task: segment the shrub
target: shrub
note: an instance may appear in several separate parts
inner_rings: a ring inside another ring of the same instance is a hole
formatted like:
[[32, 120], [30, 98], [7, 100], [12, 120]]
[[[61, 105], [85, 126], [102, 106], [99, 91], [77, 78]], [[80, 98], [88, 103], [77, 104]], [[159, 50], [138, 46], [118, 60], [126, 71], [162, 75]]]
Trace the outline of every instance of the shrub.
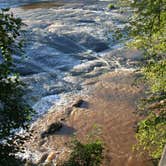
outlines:
[[143, 147], [143, 149], [149, 152], [150, 156], [151, 156], [155, 159], [159, 159], [161, 157], [163, 149], [165, 145], [166, 139], [166, 112], [162, 112], [158, 115], [152, 113], [144, 120], [140, 121], [140, 122], [138, 125], [138, 132], [136, 135], [136, 137], [138, 141], [137, 147]]
[[76, 139], [73, 143], [73, 151], [71, 153], [69, 160], [62, 165], [65, 166], [99, 166], [101, 164], [103, 157], [103, 146], [101, 142], [97, 141], [91, 143], [85, 144], [83, 144], [77, 140]]
[[110, 4], [108, 5], [108, 9], [112, 10], [110, 9], [115, 9], [115, 8], [114, 4]]
[[166, 143], [166, 117], [165, 119], [166, 111], [166, 75], [166, 58], [165, 60], [166, 46], [165, 38], [166, 30], [166, 19], [165, 0], [121, 0], [122, 4], [128, 7], [129, 5], [133, 12], [130, 16], [129, 23], [126, 27], [127, 33], [126, 37], [129, 39], [128, 46], [137, 48], [143, 52], [144, 56], [144, 60], [140, 64], [140, 70], [143, 74], [144, 82], [147, 86], [146, 94], [147, 95], [142, 104], [142, 108], [141, 109], [146, 115], [145, 119], [141, 121], [138, 125], [138, 132], [136, 136], [138, 143], [137, 148], [139, 148], [147, 150], [152, 158], [156, 159], [160, 158], [163, 148]]

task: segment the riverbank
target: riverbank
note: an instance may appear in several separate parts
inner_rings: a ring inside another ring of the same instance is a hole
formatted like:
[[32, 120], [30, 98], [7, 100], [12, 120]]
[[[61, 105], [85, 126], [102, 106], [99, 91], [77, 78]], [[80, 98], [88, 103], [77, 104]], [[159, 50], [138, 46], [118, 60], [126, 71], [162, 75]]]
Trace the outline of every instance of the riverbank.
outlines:
[[[52, 154], [53, 156], [51, 159], [55, 166], [58, 161], [64, 160], [70, 151], [68, 146], [74, 135], [83, 142], [86, 142], [90, 135], [93, 139], [97, 138], [102, 140], [105, 146], [104, 159], [103, 166], [151, 166], [152, 164], [146, 155], [138, 152], [133, 152], [132, 147], [136, 142], [135, 137], [136, 123], [142, 118], [137, 113], [136, 108], [136, 104], [143, 92], [143, 87], [138, 87], [133, 85], [135, 78], [135, 74], [131, 71], [120, 70], [115, 72], [110, 72], [87, 82], [87, 86], [93, 84], [93, 88], [87, 96], [73, 96], [72, 102], [68, 104], [69, 105], [58, 112], [55, 107], [49, 113], [39, 120], [33, 127], [33, 138], [26, 143], [26, 149], [30, 151], [36, 155], [35, 162], [43, 162], [48, 161], [46, 155]], [[42, 133], [47, 130], [48, 126], [59, 121], [63, 122], [62, 128], [58, 131], [42, 138]]]

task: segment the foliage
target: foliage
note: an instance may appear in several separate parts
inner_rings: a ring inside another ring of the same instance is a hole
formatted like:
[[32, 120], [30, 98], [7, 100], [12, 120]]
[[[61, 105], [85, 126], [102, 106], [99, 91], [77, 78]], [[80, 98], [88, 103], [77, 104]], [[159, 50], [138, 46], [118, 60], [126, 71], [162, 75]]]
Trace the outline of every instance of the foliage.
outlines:
[[144, 55], [144, 59], [140, 65], [140, 70], [143, 74], [145, 82], [148, 86], [146, 99], [143, 100], [142, 107], [143, 112], [148, 116], [138, 124], [138, 132], [136, 135], [138, 142], [137, 148], [142, 148], [148, 151], [151, 156], [156, 159], [161, 157], [161, 155], [163, 148], [166, 143], [166, 116], [165, 118], [166, 110], [166, 49], [166, 0], [121, 0], [124, 6], [130, 6], [133, 11], [133, 15], [130, 16], [129, 23], [126, 27], [128, 33], [125, 37], [129, 39], [128, 46], [137, 48], [142, 51]]
[[165, 58], [166, 48], [166, 1], [164, 0], [158, 0], [150, 1], [152, 0], [141, 1], [135, 0], [131, 3], [131, 7], [133, 7], [135, 12], [134, 11], [134, 15], [131, 19], [130, 22], [130, 26], [128, 27], [130, 31], [130, 35], [131, 37], [132, 35], [133, 39], [129, 44], [129, 45], [135, 47], [144, 51], [145, 59], [145, 63], [142, 69], [145, 77], [153, 93], [161, 91], [166, 92], [165, 76], [166, 74], [166, 60]]
[[[13, 162], [14, 158], [11, 154], [17, 150], [15, 145], [12, 146], [12, 139], [16, 129], [21, 128], [28, 128], [28, 123], [31, 119], [31, 115], [33, 114], [33, 110], [29, 106], [23, 98], [23, 83], [19, 79], [19, 75], [14, 72], [14, 68], [13, 55], [17, 53], [17, 55], [22, 53], [22, 40], [20, 36], [21, 34], [21, 28], [23, 24], [21, 19], [14, 17], [12, 13], [10, 13], [8, 9], [0, 10], [0, 142], [0, 155], [5, 157], [1, 157], [0, 161], [0, 165], [4, 165], [7, 160], [10, 166], [10, 160], [13, 166], [14, 164]], [[6, 138], [7, 143], [5, 144], [3, 143]], [[10, 140], [9, 138], [10, 135]]]
[[150, 86], [152, 93], [156, 93], [161, 92], [166, 93], [166, 60], [158, 60], [160, 61], [152, 62], [148, 64], [143, 68], [142, 69], [142, 70], [147, 81]]
[[144, 150], [148, 151], [151, 156], [155, 159], [159, 159], [162, 153], [162, 151], [166, 142], [166, 113], [164, 110], [157, 115], [153, 113], [152, 113], [146, 117], [146, 119], [141, 121], [138, 125], [139, 129], [139, 131], [136, 135], [136, 137], [139, 141], [138, 144], [139, 146], [144, 148]]
[[110, 4], [108, 5], [108, 9], [112, 10], [110, 9], [115, 9], [115, 8], [114, 4]]
[[76, 139], [73, 143], [73, 150], [68, 161], [63, 164], [63, 166], [99, 166], [101, 163], [103, 157], [102, 152], [103, 154], [103, 147], [101, 142], [100, 141], [96, 141], [91, 143], [85, 144], [83, 144], [77, 140]]
[[[12, 13], [8, 13], [9, 9], [1, 9], [0, 12], [0, 52], [2, 56], [2, 62], [0, 65], [0, 80], [2, 80], [7, 79], [10, 83], [11, 81], [11, 76], [14, 76], [15, 81], [17, 81], [17, 77], [16, 73], [13, 73], [12, 70], [13, 64], [13, 60], [12, 55], [15, 53], [21, 53], [22, 51], [22, 40], [18, 40], [18, 39], [20, 35], [20, 31], [21, 27], [23, 24], [20, 18], [15, 18]], [[10, 78], [9, 76], [10, 74]]]
[[0, 107], [0, 139], [1, 139], [14, 133], [14, 130], [12, 129], [17, 129], [20, 127], [22, 127], [26, 129], [28, 127], [28, 123], [31, 119], [31, 114], [32, 116], [33, 111], [29, 106], [22, 98], [23, 92], [22, 90], [17, 83], [9, 82], [7, 83], [2, 81], [1, 83], [0, 81], [0, 86], [1, 92], [0, 97], [0, 101], [2, 104], [3, 105], [1, 109]]
[[0, 157], [1, 155], [0, 161], [0, 165], [5, 166], [23, 166], [23, 162], [15, 157], [14, 154], [14, 153], [18, 152], [19, 149], [18, 144], [17, 144], [15, 139], [14, 138], [13, 136], [12, 138], [5, 140], [5, 143], [1, 143], [0, 146]]
[[21, 27], [23, 24], [19, 18], [15, 18], [12, 14], [8, 12], [8, 9], [4, 9], [6, 10], [1, 10], [0, 15], [0, 50], [2, 58], [0, 65], [0, 105], [1, 103], [0, 112], [0, 139], [5, 137], [6, 136], [10, 135], [13, 129], [21, 127], [26, 127], [27, 123], [26, 122], [30, 121], [30, 116], [33, 111], [30, 108], [23, 99], [23, 89], [22, 91], [23, 84], [24, 83], [20, 82], [18, 74], [13, 71], [14, 64], [13, 61], [13, 54], [22, 52], [22, 40], [19, 40], [21, 29]]

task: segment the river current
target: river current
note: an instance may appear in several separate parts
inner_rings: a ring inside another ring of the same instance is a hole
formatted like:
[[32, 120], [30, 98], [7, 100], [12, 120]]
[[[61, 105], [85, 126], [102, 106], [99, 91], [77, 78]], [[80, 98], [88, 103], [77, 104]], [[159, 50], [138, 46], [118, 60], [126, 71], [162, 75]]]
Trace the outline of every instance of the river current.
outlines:
[[109, 10], [108, 5], [111, 1], [87, 0], [63, 0], [55, 1], [35, 0], [0, 0], [0, 7], [3, 8], [10, 7], [12, 12], [17, 16], [22, 18], [23, 22], [27, 25], [23, 28], [26, 30], [25, 37], [25, 58], [16, 55], [15, 58], [16, 70], [21, 74], [21, 78], [27, 85], [27, 91], [25, 97], [27, 100], [40, 115], [44, 113], [54, 105], [61, 105], [65, 104], [72, 94], [81, 93], [86, 93], [86, 86], [84, 82], [89, 79], [96, 77], [111, 70], [115, 70], [123, 67], [130, 68], [133, 66], [129, 62], [133, 60], [132, 57], [127, 58], [119, 53], [115, 53], [123, 47], [119, 42], [113, 40], [113, 32], [118, 29], [122, 29], [126, 23], [127, 13], [123, 12], [119, 9]]

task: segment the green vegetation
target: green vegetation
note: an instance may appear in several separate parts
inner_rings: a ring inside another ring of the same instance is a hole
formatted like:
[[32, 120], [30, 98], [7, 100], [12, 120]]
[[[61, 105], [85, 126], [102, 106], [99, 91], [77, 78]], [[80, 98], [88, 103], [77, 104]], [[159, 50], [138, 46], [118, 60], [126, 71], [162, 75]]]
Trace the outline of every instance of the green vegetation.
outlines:
[[83, 144], [77, 140], [76, 139], [73, 143], [73, 151], [71, 153], [69, 160], [62, 165], [65, 166], [99, 166], [101, 164], [103, 157], [103, 146], [101, 142], [99, 141], [95, 141], [91, 143], [85, 144]]
[[109, 4], [108, 7], [108, 9], [113, 10], [111, 9], [115, 9], [115, 5], [113, 4]]
[[143, 75], [145, 82], [148, 86], [146, 99], [144, 99], [142, 105], [141, 109], [146, 116], [147, 117], [138, 124], [138, 131], [136, 135], [137, 141], [138, 139], [137, 149], [142, 148], [148, 151], [151, 157], [155, 159], [159, 159], [161, 157], [162, 151], [166, 142], [166, 0], [135, 0], [131, 1], [127, 0], [122, 0], [123, 4], [128, 5], [133, 9], [133, 14], [130, 18], [129, 26], [127, 28], [129, 37], [133, 39], [128, 42], [129, 46], [142, 50], [145, 57], [140, 69]]
[[[8, 9], [3, 9], [5, 10], [0, 10], [0, 140], [7, 140], [5, 145], [2, 141], [0, 144], [0, 154], [1, 158], [0, 161], [0, 165], [18, 165], [18, 163], [15, 164], [15, 160], [12, 154], [18, 150], [18, 146], [15, 144], [13, 139], [14, 135], [14, 129], [22, 128], [26, 129], [31, 119], [31, 116], [34, 112], [29, 106], [23, 98], [23, 83], [19, 79], [19, 75], [16, 73], [14, 71], [13, 55], [17, 53], [17, 55], [22, 53], [22, 41], [20, 36], [21, 34], [22, 21], [18, 18], [15, 18], [11, 12], [10, 14]], [[12, 139], [9, 139], [9, 135], [10, 137]]]
[[157, 116], [156, 114], [152, 113], [144, 120], [141, 121], [139, 125], [138, 132], [136, 135], [138, 142], [137, 148], [138, 146], [142, 147], [143, 145], [144, 150], [147, 150], [151, 156], [155, 159], [159, 159], [161, 156], [163, 149], [164, 146], [166, 142], [166, 112], [162, 112]]

